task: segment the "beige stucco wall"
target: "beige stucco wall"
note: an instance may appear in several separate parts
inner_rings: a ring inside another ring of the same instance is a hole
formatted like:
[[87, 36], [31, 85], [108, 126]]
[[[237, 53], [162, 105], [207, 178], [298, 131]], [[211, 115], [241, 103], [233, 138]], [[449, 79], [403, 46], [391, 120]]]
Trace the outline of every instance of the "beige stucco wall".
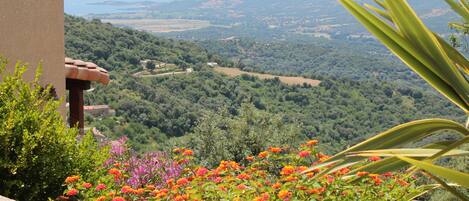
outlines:
[[29, 63], [31, 67], [26, 74], [24, 78], [32, 79], [35, 71], [35, 67], [42, 61], [43, 71], [41, 82], [43, 85], [50, 84], [54, 85], [59, 96], [63, 97], [65, 91], [64, 58], [64, 9], [63, 0], [0, 0], [0, 54], [6, 57], [9, 61], [8, 69], [13, 69], [15, 62], [19, 60]]

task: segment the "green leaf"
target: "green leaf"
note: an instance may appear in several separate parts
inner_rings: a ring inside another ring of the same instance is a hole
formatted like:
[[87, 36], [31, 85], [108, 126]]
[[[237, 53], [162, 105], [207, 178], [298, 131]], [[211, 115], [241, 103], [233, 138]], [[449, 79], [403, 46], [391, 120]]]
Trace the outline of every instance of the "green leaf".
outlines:
[[464, 126], [453, 121], [442, 119], [428, 119], [426, 120], [420, 120], [411, 122], [397, 126], [388, 130], [354, 146], [350, 148], [339, 153], [327, 160], [328, 161], [338, 160], [344, 158], [348, 154], [352, 152], [379, 149], [385, 149], [392, 148], [405, 145], [411, 142], [417, 141], [437, 131], [446, 130], [452, 130], [457, 132], [463, 135], [469, 135], [469, 130], [464, 127]]
[[[352, 156], [358, 156], [367, 157], [376, 156], [385, 157], [389, 157], [397, 155], [409, 157], [430, 157], [443, 150], [439, 149], [428, 149], [416, 148], [412, 149], [409, 148], [405, 149], [391, 149], [371, 150], [355, 152], [352, 152], [347, 155]], [[442, 155], [444, 156], [458, 156], [469, 155], [469, 151], [459, 150], [451, 150]]]
[[407, 157], [401, 156], [396, 156], [397, 158], [415, 166], [428, 172], [434, 175], [436, 175], [444, 178], [450, 181], [460, 185], [467, 188], [469, 187], [469, 174], [461, 172], [451, 169], [431, 164], [431, 163], [415, 160]]

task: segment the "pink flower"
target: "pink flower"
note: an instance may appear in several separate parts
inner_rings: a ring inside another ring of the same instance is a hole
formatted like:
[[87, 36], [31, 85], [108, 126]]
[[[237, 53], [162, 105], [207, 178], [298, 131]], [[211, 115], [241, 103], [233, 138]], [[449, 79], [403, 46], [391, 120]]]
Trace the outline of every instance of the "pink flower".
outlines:
[[90, 183], [83, 183], [82, 186], [86, 189], [88, 189], [92, 187], [92, 184]]
[[196, 172], [196, 175], [199, 176], [203, 176], [208, 173], [208, 169], [206, 168], [200, 167], [202, 168], [198, 168]]
[[100, 191], [106, 189], [106, 185], [104, 184], [98, 184], [96, 187], [96, 191]]

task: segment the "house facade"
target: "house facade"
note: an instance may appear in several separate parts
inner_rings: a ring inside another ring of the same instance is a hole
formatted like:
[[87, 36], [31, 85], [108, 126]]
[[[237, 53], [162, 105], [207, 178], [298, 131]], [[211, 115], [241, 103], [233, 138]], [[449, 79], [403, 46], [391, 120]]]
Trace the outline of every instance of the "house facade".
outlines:
[[[40, 83], [44, 86], [52, 85], [57, 96], [65, 100], [66, 90], [68, 90], [69, 108], [69, 114], [68, 121], [71, 126], [77, 126], [82, 134], [84, 131], [84, 91], [90, 89], [92, 82], [100, 83], [106, 85], [110, 81], [108, 72], [104, 69], [91, 62], [87, 62], [70, 58], [66, 58], [64, 52], [64, 0], [0, 0], [0, 56], [7, 58], [9, 62], [6, 70], [12, 72], [17, 61], [29, 64], [29, 68], [23, 77], [27, 80], [33, 80], [38, 64], [42, 65], [42, 72]], [[59, 110], [65, 116], [65, 102]]]
[[[63, 0], [2, 0], [0, 3], [0, 55], [7, 58], [10, 61], [6, 70], [13, 71], [15, 64], [18, 60], [29, 64], [30, 67], [25, 74], [25, 79], [34, 79], [35, 67], [41, 62], [43, 71], [41, 79], [41, 84], [45, 85], [52, 84], [54, 87], [58, 96], [63, 97], [65, 93], [65, 84], [64, 73], [65, 75], [64, 62], [64, 4]], [[62, 107], [63, 112], [65, 107]]]

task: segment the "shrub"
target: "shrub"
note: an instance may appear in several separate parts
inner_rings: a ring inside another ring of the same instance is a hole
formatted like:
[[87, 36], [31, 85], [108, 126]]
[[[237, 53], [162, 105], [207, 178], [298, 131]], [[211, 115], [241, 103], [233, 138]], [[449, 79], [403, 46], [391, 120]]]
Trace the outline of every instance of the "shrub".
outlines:
[[39, 83], [40, 66], [34, 80], [30, 82], [25, 82], [22, 78], [27, 66], [17, 63], [14, 73], [6, 73], [6, 60], [0, 58], [0, 74], [2, 81], [0, 85], [0, 194], [9, 197], [20, 200], [46, 200], [49, 196], [56, 195], [63, 191], [63, 178], [71, 174], [81, 174], [86, 177], [91, 176], [95, 169], [106, 155], [100, 155], [97, 145], [90, 135], [85, 136], [81, 142], [77, 142], [77, 130], [68, 128], [61, 115], [57, 110], [60, 104], [51, 93], [52, 86], [42, 88]]
[[284, 120], [284, 116], [280, 115], [273, 115], [264, 111], [256, 109], [252, 104], [242, 104], [237, 116], [231, 116], [225, 111], [220, 112], [220, 114], [210, 113], [203, 118], [191, 134], [173, 140], [172, 144], [178, 147], [184, 147], [192, 149], [198, 153], [197, 160], [203, 165], [209, 167], [216, 166], [222, 160], [242, 161], [247, 155], [256, 155], [270, 146], [278, 146], [287, 144], [292, 145], [296, 145], [303, 141], [306, 137], [301, 131], [300, 126], [295, 122], [291, 123]]
[[[68, 177], [65, 181], [68, 188], [60, 199], [73, 200], [128, 200], [174, 200], [178, 201], [193, 200], [254, 200], [258, 201], [277, 200], [287, 201], [293, 200], [404, 200], [408, 196], [419, 195], [423, 190], [415, 185], [415, 179], [399, 173], [371, 174], [364, 172], [358, 172], [352, 176], [345, 179], [341, 176], [369, 162], [358, 163], [348, 168], [340, 168], [327, 175], [315, 179], [317, 172], [329, 168], [325, 166], [306, 174], [302, 173], [309, 165], [318, 163], [329, 158], [317, 150], [316, 145], [317, 141], [313, 140], [302, 145], [298, 149], [286, 147], [271, 147], [255, 156], [247, 156], [247, 167], [233, 161], [221, 161], [217, 167], [210, 169], [194, 163], [194, 151], [184, 148], [177, 148], [173, 150], [173, 159], [183, 166], [182, 173], [166, 179], [164, 183], [148, 179], [146, 183], [136, 186], [128, 182], [132, 175], [125, 166], [117, 165], [113, 167], [107, 167], [100, 178], [95, 182], [86, 181], [77, 176]], [[381, 160], [379, 157], [371, 157], [369, 161]]]

